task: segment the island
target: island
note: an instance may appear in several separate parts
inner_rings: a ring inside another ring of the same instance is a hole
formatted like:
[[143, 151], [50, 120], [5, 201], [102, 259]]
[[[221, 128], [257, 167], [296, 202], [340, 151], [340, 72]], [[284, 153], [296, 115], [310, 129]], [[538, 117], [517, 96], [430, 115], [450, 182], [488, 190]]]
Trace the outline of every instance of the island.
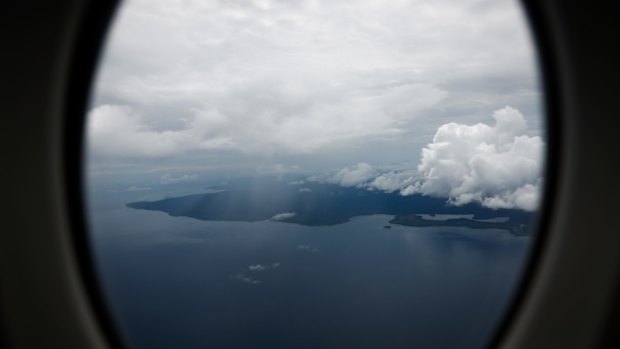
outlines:
[[424, 219], [422, 215], [418, 214], [409, 214], [407, 215], [397, 215], [388, 223], [409, 226], [425, 227], [434, 226], [439, 226], [444, 227], [448, 226], [461, 227], [465, 227], [475, 229], [501, 229], [506, 230], [515, 235], [529, 235], [529, 224], [532, 218], [528, 219], [511, 219], [501, 222], [488, 221], [466, 218], [454, 218], [442, 220], [436, 220]]
[[[130, 208], [165, 212], [173, 216], [184, 216], [203, 220], [224, 221], [263, 221], [268, 220], [312, 226], [333, 225], [344, 223], [356, 216], [375, 214], [394, 215], [389, 224], [425, 227], [432, 226], [455, 226], [479, 229], [502, 229], [518, 235], [528, 234], [533, 213], [514, 209], [489, 209], [476, 204], [470, 204], [459, 206], [450, 205], [445, 198], [437, 198], [420, 195], [403, 196], [399, 194], [354, 187], [344, 187], [332, 184], [316, 182], [305, 183], [303, 187], [280, 181], [263, 179], [231, 181], [223, 190], [184, 196], [165, 198], [161, 200], [132, 202], [126, 205]], [[459, 218], [437, 219], [432, 215], [451, 215]], [[389, 225], [381, 227], [389, 230]]]

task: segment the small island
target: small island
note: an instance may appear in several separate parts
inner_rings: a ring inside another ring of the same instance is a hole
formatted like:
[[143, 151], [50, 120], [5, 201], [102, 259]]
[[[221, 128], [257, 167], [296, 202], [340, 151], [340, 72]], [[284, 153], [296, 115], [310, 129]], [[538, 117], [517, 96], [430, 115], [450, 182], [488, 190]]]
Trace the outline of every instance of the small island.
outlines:
[[484, 221], [475, 219], [463, 218], [456, 218], [441, 220], [424, 219], [421, 214], [409, 214], [407, 215], [397, 215], [388, 223], [407, 226], [424, 227], [448, 227], [465, 227], [475, 229], [501, 229], [506, 230], [515, 235], [527, 235], [529, 232], [529, 220], [525, 221], [507, 219], [509, 220], [502, 222]]

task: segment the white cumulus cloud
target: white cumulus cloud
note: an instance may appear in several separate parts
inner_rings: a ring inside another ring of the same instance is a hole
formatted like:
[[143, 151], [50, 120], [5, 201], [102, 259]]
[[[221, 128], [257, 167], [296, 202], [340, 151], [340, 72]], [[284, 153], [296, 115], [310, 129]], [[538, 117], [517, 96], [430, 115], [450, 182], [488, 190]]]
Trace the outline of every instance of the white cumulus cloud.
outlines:
[[495, 125], [482, 124], [468, 125], [453, 123], [445, 124], [438, 129], [432, 141], [422, 151], [422, 156], [418, 169], [422, 175], [422, 181], [417, 185], [411, 186], [410, 193], [417, 192], [427, 195], [449, 198], [450, 203], [457, 205], [477, 202], [488, 208], [517, 208], [530, 211], [537, 208], [539, 199], [544, 143], [540, 137], [526, 135], [527, 127], [522, 114], [516, 109], [507, 106], [494, 112]]
[[450, 204], [461, 205], [475, 202], [489, 208], [515, 208], [531, 211], [538, 207], [542, 170], [544, 143], [540, 137], [527, 135], [527, 127], [524, 117], [518, 109], [507, 106], [493, 113], [494, 125], [479, 123], [472, 125], [453, 123], [444, 124], [438, 128], [432, 142], [422, 149], [421, 159], [417, 169], [405, 168], [388, 170], [374, 167], [367, 163], [362, 163], [333, 172], [309, 177], [307, 180], [338, 184], [345, 187], [355, 187], [407, 195], [419, 194], [447, 198]]

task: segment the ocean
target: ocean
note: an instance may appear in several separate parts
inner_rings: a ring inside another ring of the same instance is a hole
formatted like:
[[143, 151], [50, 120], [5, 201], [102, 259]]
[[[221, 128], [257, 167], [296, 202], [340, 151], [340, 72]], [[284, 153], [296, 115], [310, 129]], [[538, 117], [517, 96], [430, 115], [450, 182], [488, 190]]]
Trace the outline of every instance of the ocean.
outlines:
[[392, 215], [369, 215], [355, 217], [346, 223], [329, 226], [307, 226], [272, 221], [240, 222], [203, 221], [186, 217], [172, 217], [163, 212], [139, 210], [112, 205], [90, 210], [91, 239], [96, 265], [108, 305], [122, 335], [132, 349], [260, 348], [356, 348], [482, 348], [490, 339], [510, 303], [526, 260], [531, 237], [512, 235], [504, 230], [451, 227], [409, 227], [389, 224]]

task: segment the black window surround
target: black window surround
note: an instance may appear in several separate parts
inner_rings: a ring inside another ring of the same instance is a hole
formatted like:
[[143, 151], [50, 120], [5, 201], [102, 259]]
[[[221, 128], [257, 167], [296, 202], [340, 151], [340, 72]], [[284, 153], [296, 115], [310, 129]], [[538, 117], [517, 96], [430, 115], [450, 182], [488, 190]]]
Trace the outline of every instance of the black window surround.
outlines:
[[[116, 6], [116, 1], [82, 0], [23, 0], [4, 3], [0, 12], [2, 53], [0, 57], [0, 94], [2, 102], [1, 136], [3, 198], [0, 210], [3, 226], [0, 240], [0, 346], [11, 348], [121, 348], [122, 344], [107, 313], [91, 263], [83, 218], [81, 172], [84, 115], [91, 81], [106, 30]], [[518, 297], [492, 343], [495, 348], [620, 348], [620, 235], [614, 218], [620, 208], [617, 199], [620, 193], [615, 182], [620, 176], [620, 152], [615, 117], [619, 58], [616, 52], [618, 25], [611, 2], [528, 0], [524, 4], [534, 31], [542, 63], [548, 116], [548, 159], [542, 221], [538, 224], [544, 236], [539, 240]]]

